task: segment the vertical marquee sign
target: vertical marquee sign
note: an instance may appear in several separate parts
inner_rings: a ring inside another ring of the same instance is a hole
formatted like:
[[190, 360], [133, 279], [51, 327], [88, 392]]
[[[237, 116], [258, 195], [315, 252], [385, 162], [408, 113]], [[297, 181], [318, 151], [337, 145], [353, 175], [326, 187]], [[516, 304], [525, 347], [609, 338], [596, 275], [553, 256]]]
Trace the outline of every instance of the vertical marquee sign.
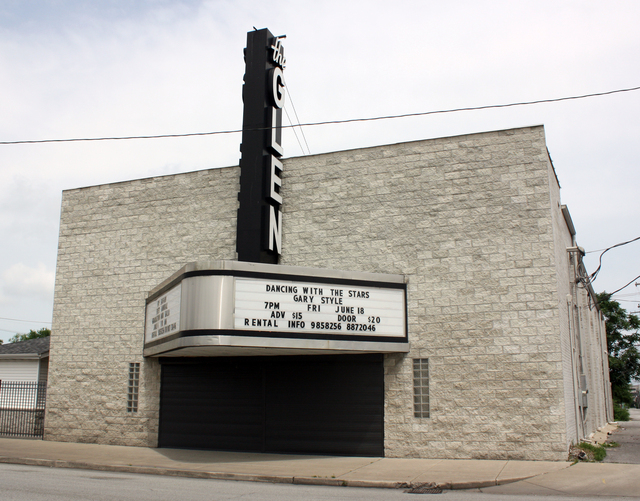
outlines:
[[281, 145], [282, 129], [282, 112], [285, 96], [283, 70], [285, 66], [284, 48], [281, 42], [284, 37], [275, 37], [266, 29], [248, 32], [245, 53], [245, 70], [243, 90], [244, 114], [240, 165], [241, 169], [236, 249], [239, 261], [258, 262], [276, 264], [281, 253], [282, 217], [281, 207], [282, 201], [280, 191], [283, 166], [281, 160], [283, 149]]

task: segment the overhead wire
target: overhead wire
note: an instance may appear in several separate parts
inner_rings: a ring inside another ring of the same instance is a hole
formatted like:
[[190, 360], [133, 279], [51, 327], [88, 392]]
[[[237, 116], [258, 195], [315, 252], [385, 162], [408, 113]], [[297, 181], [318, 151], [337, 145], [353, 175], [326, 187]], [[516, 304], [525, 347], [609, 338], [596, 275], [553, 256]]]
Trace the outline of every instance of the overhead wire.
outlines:
[[52, 324], [52, 322], [48, 321], [28, 320], [17, 319], [11, 318], [0, 317], [0, 320], [4, 320], [21, 322], [32, 323], [39, 323]]
[[12, 330], [2, 329], [0, 329], [0, 331], [10, 333], [16, 334], [16, 331]]
[[[292, 130], [301, 150], [303, 155], [305, 155], [305, 152], [301, 142], [296, 131], [296, 130], [295, 126]], [[284, 109], [285, 113], [290, 124], [293, 124], [293, 121], [292, 121], [288, 112], [286, 106], [282, 109]]]
[[609, 293], [611, 297], [612, 296], [630, 285], [636, 280], [640, 278], [640, 275], [636, 277], [628, 283], [622, 287], [611, 293]]
[[[383, 116], [314, 122], [285, 126], [283, 128], [305, 127], [375, 121], [442, 114], [469, 111], [504, 108], [582, 99], [640, 90], [640, 86], [620, 89], [603, 92], [557, 98], [501, 104], [459, 108]], [[227, 130], [206, 132], [171, 134], [129, 136], [82, 138], [50, 139], [30, 140], [0, 141], [1, 145], [56, 143], [92, 141], [105, 141], [151, 139], [207, 136], [240, 133], [243, 129]], [[264, 130], [268, 127], [254, 127], [245, 130]]]
[[[285, 80], [285, 85], [287, 85], [288, 101], [291, 102], [292, 107], [298, 126], [300, 125], [300, 119], [299, 119], [295, 105], [293, 101], [292, 95], [290, 89], [288, 85]], [[307, 149], [307, 154], [311, 154], [309, 146], [304, 133], [304, 130], [300, 126], [300, 131]], [[303, 149], [303, 153], [304, 155], [304, 151]], [[295, 127], [294, 130], [295, 132]]]
[[[593, 283], [596, 279], [601, 269], [602, 265], [602, 258], [605, 253], [612, 249], [640, 240], [640, 236], [635, 238], [628, 241], [619, 243], [614, 245], [607, 248], [600, 254], [599, 259], [599, 264], [596, 270], [590, 275], [586, 277], [589, 283]], [[626, 284], [629, 285], [631, 284]]]

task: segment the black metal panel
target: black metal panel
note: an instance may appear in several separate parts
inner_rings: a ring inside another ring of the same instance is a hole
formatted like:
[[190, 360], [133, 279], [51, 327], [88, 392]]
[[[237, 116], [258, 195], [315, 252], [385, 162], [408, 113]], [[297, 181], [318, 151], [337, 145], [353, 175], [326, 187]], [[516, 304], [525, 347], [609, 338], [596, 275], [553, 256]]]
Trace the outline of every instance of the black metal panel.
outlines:
[[211, 358], [206, 363], [190, 364], [163, 364], [162, 369], [159, 447], [169, 447], [249, 451], [261, 451], [263, 439], [263, 408], [262, 369], [240, 358]]
[[243, 357], [192, 359], [187, 363], [179, 359], [162, 359], [162, 379], [159, 446], [173, 447], [268, 452], [371, 456], [384, 456], [384, 427], [383, 420], [384, 388], [382, 355], [361, 355], [265, 357]]
[[382, 355], [359, 356], [290, 357], [284, 364], [282, 359], [273, 361], [267, 372], [269, 376], [266, 383], [266, 449], [272, 452], [307, 453], [365, 456], [384, 456], [383, 425], [384, 381]]

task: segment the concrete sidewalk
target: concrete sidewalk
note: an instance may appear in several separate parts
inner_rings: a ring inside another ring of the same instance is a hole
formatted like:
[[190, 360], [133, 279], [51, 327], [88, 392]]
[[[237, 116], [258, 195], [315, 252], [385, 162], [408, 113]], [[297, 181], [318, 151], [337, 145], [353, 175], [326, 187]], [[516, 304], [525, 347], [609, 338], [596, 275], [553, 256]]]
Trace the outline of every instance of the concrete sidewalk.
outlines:
[[640, 465], [631, 464], [579, 463], [568, 468], [513, 483], [489, 487], [480, 489], [483, 493], [513, 495], [535, 495], [539, 496], [554, 495], [562, 495], [580, 497], [613, 496], [624, 498], [637, 499], [640, 492]]
[[502, 460], [447, 460], [309, 456], [145, 448], [18, 439], [0, 439], [0, 462], [33, 465], [204, 478], [303, 484], [398, 488], [409, 487], [430, 483], [449, 489], [465, 489], [495, 486], [569, 468], [569, 462], [514, 461]]

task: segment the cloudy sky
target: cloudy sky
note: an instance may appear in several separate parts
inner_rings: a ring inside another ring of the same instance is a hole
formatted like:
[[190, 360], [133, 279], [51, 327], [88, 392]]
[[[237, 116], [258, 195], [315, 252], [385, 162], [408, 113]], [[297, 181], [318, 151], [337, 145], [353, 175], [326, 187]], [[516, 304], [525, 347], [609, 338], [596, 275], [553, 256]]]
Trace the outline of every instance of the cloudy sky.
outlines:
[[[402, 114], [575, 96], [640, 86], [640, 2], [630, 1], [551, 0], [420, 1], [334, 0], [245, 0], [1, 0], [0, 5], [0, 141], [176, 134], [238, 129], [242, 126], [241, 88], [246, 31], [267, 27], [276, 35], [286, 34], [288, 111], [295, 122], [291, 100], [301, 123]], [[305, 127], [306, 144], [287, 130], [284, 139], [285, 157], [540, 124], [545, 126], [548, 147], [561, 184], [562, 202], [569, 206], [590, 271], [595, 270], [602, 249], [640, 236], [640, 90], [572, 101], [351, 124]], [[0, 144], [0, 339], [51, 324], [61, 194], [63, 189], [238, 164], [240, 134], [167, 139], [33, 144]], [[594, 289], [614, 291], [640, 274], [640, 241], [606, 252]], [[640, 310], [640, 288], [632, 284], [616, 296], [629, 311]]]

